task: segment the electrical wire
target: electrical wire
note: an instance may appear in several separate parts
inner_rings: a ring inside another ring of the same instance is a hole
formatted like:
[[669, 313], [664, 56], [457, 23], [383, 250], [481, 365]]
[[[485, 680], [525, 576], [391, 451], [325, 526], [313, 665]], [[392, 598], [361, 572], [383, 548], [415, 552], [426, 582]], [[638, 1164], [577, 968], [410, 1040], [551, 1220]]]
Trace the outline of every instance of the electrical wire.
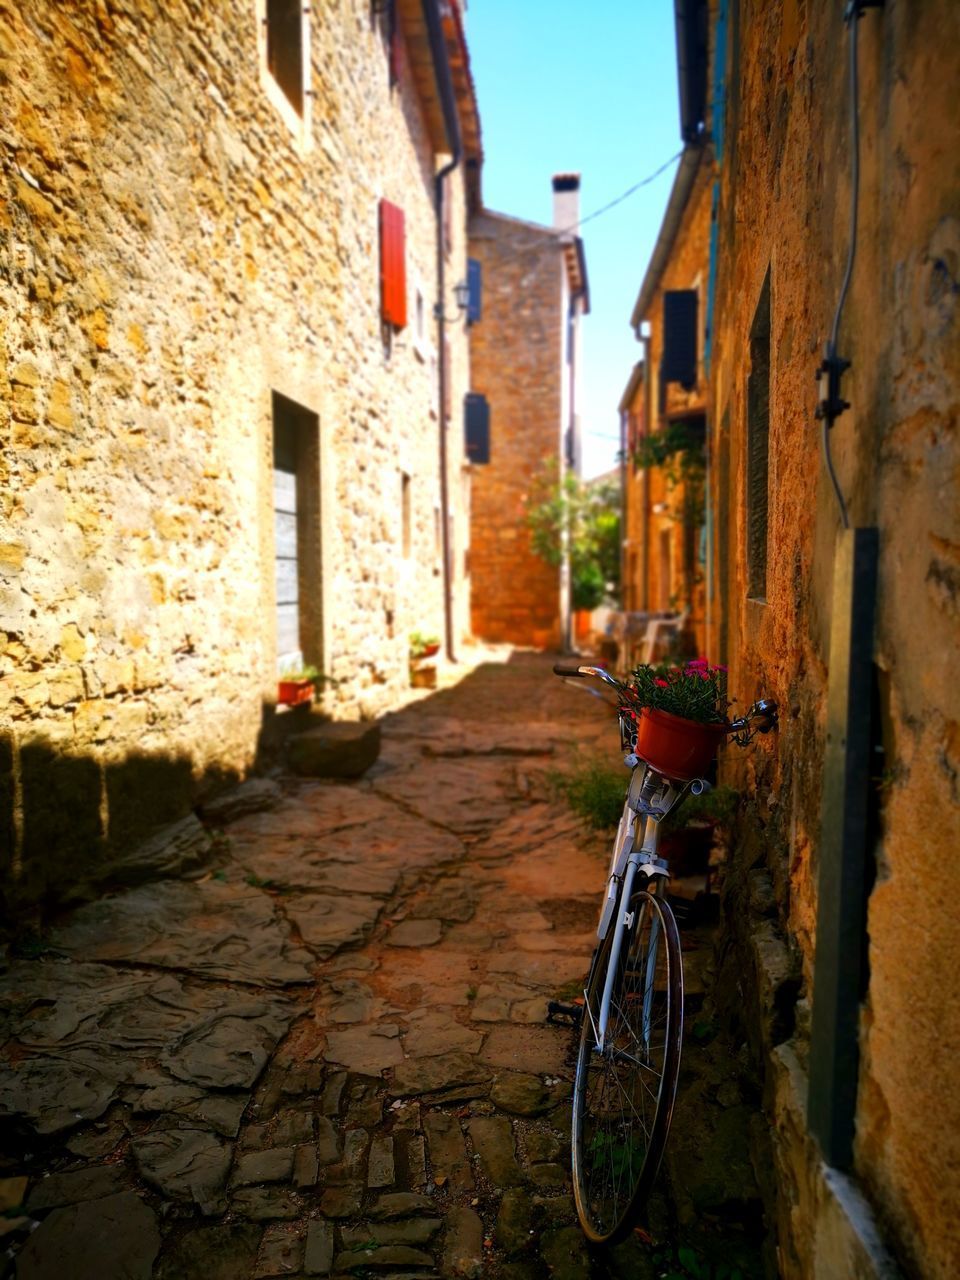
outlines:
[[[851, 196], [850, 227], [847, 262], [831, 330], [830, 345], [831, 352], [835, 356], [841, 318], [851, 280], [856, 253], [859, 193], [859, 142], [857, 37], [860, 8], [857, 0], [849, 0], [844, 17], [849, 30], [849, 65], [851, 152]], [[847, 508], [835, 471], [830, 450], [829, 432], [833, 422], [824, 416], [822, 431], [822, 447], [824, 460], [840, 510], [843, 529], [850, 528]]]
[[[682, 149], [665, 161], [651, 173], [631, 186], [614, 199], [577, 222], [565, 228], [545, 228], [556, 240], [572, 234], [577, 234], [584, 225], [604, 215], [644, 187], [652, 183], [676, 162], [684, 154]], [[539, 253], [543, 245], [530, 245], [495, 261], [497, 269], [506, 264], [524, 256]]]

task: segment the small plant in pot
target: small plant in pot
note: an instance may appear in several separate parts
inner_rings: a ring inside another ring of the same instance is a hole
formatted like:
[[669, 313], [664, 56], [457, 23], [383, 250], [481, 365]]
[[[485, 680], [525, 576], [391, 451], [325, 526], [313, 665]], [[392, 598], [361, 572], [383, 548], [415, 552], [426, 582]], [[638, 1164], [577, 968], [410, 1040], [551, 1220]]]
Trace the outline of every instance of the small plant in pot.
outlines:
[[694, 779], [708, 769], [727, 730], [726, 668], [710, 664], [705, 658], [696, 658], [681, 666], [643, 665], [634, 670], [631, 689], [636, 705], [637, 754], [660, 772], [679, 780]]
[[706, 874], [709, 868], [711, 852], [718, 827], [728, 826], [737, 808], [739, 793], [732, 787], [720, 785], [698, 796], [688, 793], [682, 803], [669, 813], [663, 822], [659, 853], [670, 863], [671, 873], [679, 877]]
[[336, 684], [334, 679], [321, 673], [315, 666], [307, 666], [290, 669], [281, 673], [278, 679], [278, 693], [277, 700], [279, 704], [293, 706], [310, 701], [322, 691], [322, 686], [327, 683]]
[[409, 657], [411, 661], [434, 656], [439, 651], [440, 641], [438, 636], [415, 631], [410, 634], [409, 641]]

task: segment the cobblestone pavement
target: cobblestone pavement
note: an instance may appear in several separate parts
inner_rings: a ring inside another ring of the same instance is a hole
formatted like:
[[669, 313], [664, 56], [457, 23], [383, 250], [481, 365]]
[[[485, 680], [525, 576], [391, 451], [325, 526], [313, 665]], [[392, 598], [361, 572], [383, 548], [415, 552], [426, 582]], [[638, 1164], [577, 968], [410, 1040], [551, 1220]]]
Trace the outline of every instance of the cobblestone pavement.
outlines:
[[257, 788], [257, 810], [225, 822], [212, 859], [185, 877], [133, 886], [67, 912], [29, 953], [12, 953], [0, 974], [2, 1033], [0, 1207], [6, 1272], [20, 1280], [255, 1280], [276, 1276], [484, 1276], [514, 1278], [659, 1274], [638, 1241], [591, 1259], [574, 1224], [569, 1178], [570, 1031], [545, 1023], [547, 999], [575, 992], [589, 960], [606, 855], [604, 843], [552, 799], [543, 776], [581, 742], [617, 747], [613, 720], [602, 704], [551, 678], [545, 657], [504, 654], [469, 671], [454, 687], [420, 698], [386, 720], [380, 762], [355, 785], [280, 778], [280, 789]]

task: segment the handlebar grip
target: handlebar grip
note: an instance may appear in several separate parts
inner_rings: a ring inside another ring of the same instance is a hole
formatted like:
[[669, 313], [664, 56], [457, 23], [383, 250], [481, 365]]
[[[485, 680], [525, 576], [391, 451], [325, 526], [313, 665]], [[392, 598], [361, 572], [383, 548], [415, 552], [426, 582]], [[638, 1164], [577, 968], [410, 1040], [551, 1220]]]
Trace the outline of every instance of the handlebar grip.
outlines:
[[580, 670], [579, 666], [570, 666], [559, 663], [553, 665], [553, 674], [565, 677], [576, 677], [585, 678], [585, 673]]

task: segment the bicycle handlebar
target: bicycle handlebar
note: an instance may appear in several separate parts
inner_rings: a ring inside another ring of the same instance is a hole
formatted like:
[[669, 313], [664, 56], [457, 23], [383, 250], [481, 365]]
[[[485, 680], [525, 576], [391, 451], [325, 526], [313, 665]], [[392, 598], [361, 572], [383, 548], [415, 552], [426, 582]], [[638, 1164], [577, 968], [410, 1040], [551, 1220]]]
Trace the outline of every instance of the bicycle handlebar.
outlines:
[[[760, 699], [751, 706], [746, 714], [726, 723], [725, 730], [741, 745], [745, 745], [754, 732], [765, 733], [776, 727], [778, 720], [778, 703], [771, 699]], [[602, 668], [591, 666], [569, 665], [558, 663], [553, 666], [553, 671], [557, 676], [582, 678], [588, 676], [595, 676], [615, 689], [620, 696], [629, 695], [629, 686], [618, 681]], [[761, 721], [754, 731], [749, 727], [756, 721]]]
[[559, 663], [554, 665], [553, 670], [554, 674], [564, 677], [578, 677], [595, 676], [616, 689], [619, 694], [623, 694], [627, 687], [608, 673], [602, 668], [591, 666], [567, 666]]

